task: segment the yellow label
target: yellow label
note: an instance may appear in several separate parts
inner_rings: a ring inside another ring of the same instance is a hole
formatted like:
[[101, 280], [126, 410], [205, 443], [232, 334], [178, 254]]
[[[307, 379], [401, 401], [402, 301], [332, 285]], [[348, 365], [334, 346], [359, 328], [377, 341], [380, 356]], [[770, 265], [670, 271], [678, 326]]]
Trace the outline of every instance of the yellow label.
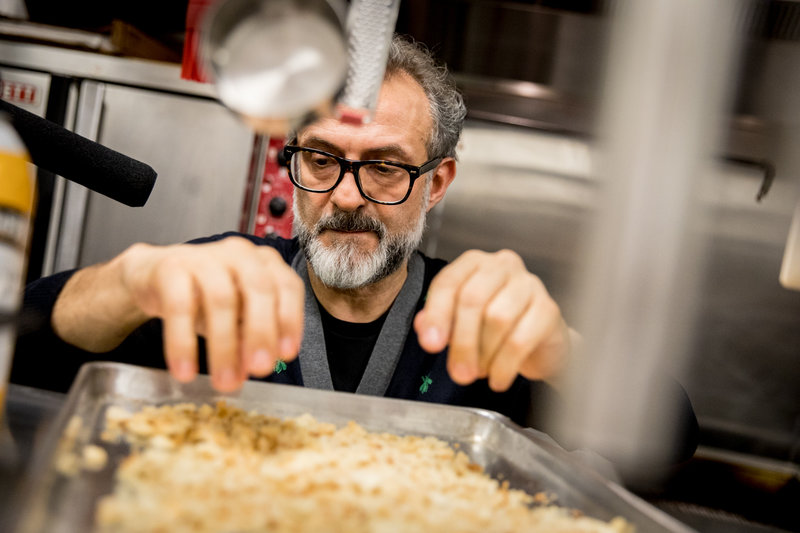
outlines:
[[5, 400], [6, 392], [4, 382], [0, 382], [0, 423], [2, 423], [5, 410]]
[[24, 155], [0, 150], [0, 207], [15, 209], [28, 215], [32, 211], [34, 199], [34, 181], [28, 165], [29, 161]]

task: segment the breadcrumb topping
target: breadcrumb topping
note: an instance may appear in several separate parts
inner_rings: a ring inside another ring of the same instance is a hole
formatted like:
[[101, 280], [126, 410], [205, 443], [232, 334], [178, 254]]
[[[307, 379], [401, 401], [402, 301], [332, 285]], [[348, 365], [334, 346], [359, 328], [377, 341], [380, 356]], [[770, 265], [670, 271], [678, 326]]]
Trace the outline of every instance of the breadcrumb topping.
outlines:
[[146, 408], [133, 414], [116, 407], [107, 409], [104, 441], [131, 443], [133, 451], [118, 467], [114, 491], [100, 500], [95, 517], [100, 531], [125, 533], [320, 532], [464, 532], [630, 533], [632, 529], [621, 517], [605, 523], [556, 506], [541, 503], [542, 495], [532, 496], [489, 477], [463, 453], [438, 438], [371, 433], [352, 421], [342, 428], [316, 420], [308, 414], [286, 420], [245, 411], [221, 402], [215, 406], [186, 404]]

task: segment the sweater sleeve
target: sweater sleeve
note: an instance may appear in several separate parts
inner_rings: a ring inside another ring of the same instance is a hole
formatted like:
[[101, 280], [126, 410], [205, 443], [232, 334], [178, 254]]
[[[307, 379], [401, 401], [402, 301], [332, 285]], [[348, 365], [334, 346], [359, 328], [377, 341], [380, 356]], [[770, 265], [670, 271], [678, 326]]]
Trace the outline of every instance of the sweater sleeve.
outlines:
[[161, 321], [156, 319], [146, 322], [129, 335], [116, 349], [103, 353], [94, 353], [83, 350], [64, 341], [53, 331], [51, 319], [54, 306], [63, 288], [75, 271], [71, 270], [37, 280], [26, 286], [17, 332], [17, 340], [10, 379], [11, 383], [60, 392], [67, 392], [83, 364], [94, 361], [112, 361], [166, 369], [163, 353]]
[[[25, 289], [23, 304], [17, 329], [17, 340], [10, 379], [12, 383], [61, 392], [67, 392], [82, 364], [93, 361], [113, 361], [165, 369], [161, 320], [155, 319], [146, 322], [127, 337], [120, 346], [108, 352], [97, 354], [80, 349], [62, 340], [53, 330], [51, 320], [53, 309], [58, 298], [65, 285], [77, 270], [70, 270], [31, 282]], [[274, 247], [288, 263], [298, 251], [297, 239], [261, 238], [234, 232], [229, 232], [190, 241], [191, 245], [218, 241], [228, 237], [236, 236], [245, 238], [257, 245]], [[206, 372], [204, 343], [199, 339], [199, 371]]]
[[64, 286], [76, 271], [71, 270], [37, 280], [29, 284], [25, 289], [21, 311], [17, 327], [17, 340], [10, 379], [12, 383], [62, 392], [67, 390], [82, 363], [91, 359], [91, 355], [61, 340], [53, 330], [51, 322], [52, 312], [56, 301]]

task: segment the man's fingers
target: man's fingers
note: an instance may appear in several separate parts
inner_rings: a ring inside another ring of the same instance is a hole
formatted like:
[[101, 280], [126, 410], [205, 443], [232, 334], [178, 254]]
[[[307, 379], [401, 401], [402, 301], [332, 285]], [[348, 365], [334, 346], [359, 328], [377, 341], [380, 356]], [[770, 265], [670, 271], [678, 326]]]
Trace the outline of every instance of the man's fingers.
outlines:
[[291, 361], [297, 357], [302, 339], [305, 288], [301, 278], [287, 265], [280, 265], [277, 269], [280, 273], [279, 280], [276, 284], [277, 296], [278, 357], [285, 361]]
[[481, 338], [479, 368], [481, 377], [487, 377], [492, 358], [527, 309], [531, 305], [534, 288], [537, 283], [542, 284], [534, 275], [514, 276], [496, 293], [486, 307], [483, 321], [481, 325], [480, 340]]
[[277, 360], [289, 361], [295, 358], [298, 352], [302, 336], [304, 289], [302, 282], [293, 270], [282, 265], [272, 265], [267, 276], [263, 264], [254, 264], [253, 269], [246, 273], [239, 274], [239, 283], [244, 299], [242, 335], [244, 360], [250, 373], [257, 376], [262, 377], [271, 373]]
[[277, 300], [276, 289], [272, 276], [266, 275], [262, 266], [255, 258], [249, 258], [237, 265], [236, 280], [242, 299], [242, 312], [240, 332], [241, 340], [241, 357], [247, 373], [263, 378], [272, 371], [278, 352]]
[[247, 372], [258, 377], [263, 377], [269, 374], [274, 366], [278, 351], [275, 296], [272, 291], [256, 290], [251, 290], [244, 294], [243, 314], [241, 330], [242, 344], [242, 356]]
[[467, 252], [458, 259], [441, 270], [434, 278], [429, 288], [424, 307], [414, 322], [421, 347], [428, 352], [433, 353], [443, 350], [451, 340], [451, 333], [455, 312], [457, 294], [462, 284], [478, 267], [478, 260], [476, 256], [479, 252]]
[[520, 257], [508, 249], [491, 254], [475, 251], [467, 252], [439, 273], [432, 282], [425, 307], [415, 319], [414, 325], [423, 348], [431, 352], [440, 351], [449, 343], [448, 370], [454, 382], [464, 385], [489, 374], [495, 352], [501, 347], [531, 303], [536, 292], [538, 279], [526, 271]]
[[235, 288], [242, 304], [240, 320], [240, 353], [243, 371], [259, 377], [265, 376], [272, 372], [276, 361], [280, 359], [287, 361], [295, 358], [299, 349], [302, 334], [304, 289], [302, 281], [273, 249], [254, 245], [239, 239], [234, 239], [222, 253], [221, 260], [228, 263], [228, 267], [234, 274]]
[[136, 260], [127, 268], [125, 281], [138, 310], [163, 319], [165, 356], [172, 375], [182, 381], [190, 381], [197, 374], [198, 334], [205, 336], [208, 362], [212, 384], [217, 390], [228, 392], [238, 389], [249, 373], [258, 376], [269, 375], [278, 357], [287, 361], [296, 357], [302, 339], [304, 292], [303, 282], [276, 250], [265, 246], [257, 246], [243, 238], [231, 237], [215, 243], [144, 248], [135, 255]]
[[182, 382], [192, 381], [197, 373], [197, 339], [195, 331], [195, 325], [197, 306], [193, 281], [186, 273], [178, 269], [164, 268], [158, 273], [156, 281], [160, 293], [161, 315], [163, 323], [163, 339], [166, 362], [171, 374], [178, 380]]
[[507, 281], [506, 273], [498, 269], [476, 269], [462, 284], [458, 292], [450, 342], [449, 357], [448, 363], [450, 375], [457, 383], [467, 384], [478, 378], [482, 371], [481, 362], [484, 358], [481, 352], [483, 325], [485, 321], [485, 314], [488, 304], [503, 287]]
[[195, 272], [195, 282], [200, 295], [206, 332], [206, 343], [209, 368], [213, 387], [223, 392], [230, 392], [239, 388], [244, 378], [243, 364], [240, 359], [239, 334], [240, 299], [238, 288], [230, 271], [218, 264], [208, 264], [197, 268]]
[[551, 338], [560, 334], [560, 313], [556, 304], [547, 294], [538, 297], [523, 315], [495, 353], [490, 363], [488, 380], [490, 388], [496, 391], [504, 391], [510, 387], [517, 375], [521, 373], [529, 379], [540, 379], [548, 377], [556, 366], [555, 361], [542, 361], [539, 357], [547, 347]]

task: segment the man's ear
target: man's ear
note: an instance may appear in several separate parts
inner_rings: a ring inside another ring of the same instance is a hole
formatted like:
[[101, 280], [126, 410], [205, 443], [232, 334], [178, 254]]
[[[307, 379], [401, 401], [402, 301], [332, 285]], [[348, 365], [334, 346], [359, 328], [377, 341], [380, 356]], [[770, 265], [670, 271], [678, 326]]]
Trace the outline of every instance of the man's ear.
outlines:
[[439, 164], [431, 177], [431, 183], [430, 196], [428, 210], [429, 211], [443, 199], [447, 189], [455, 178], [456, 172], [456, 163], [455, 158], [447, 157]]

